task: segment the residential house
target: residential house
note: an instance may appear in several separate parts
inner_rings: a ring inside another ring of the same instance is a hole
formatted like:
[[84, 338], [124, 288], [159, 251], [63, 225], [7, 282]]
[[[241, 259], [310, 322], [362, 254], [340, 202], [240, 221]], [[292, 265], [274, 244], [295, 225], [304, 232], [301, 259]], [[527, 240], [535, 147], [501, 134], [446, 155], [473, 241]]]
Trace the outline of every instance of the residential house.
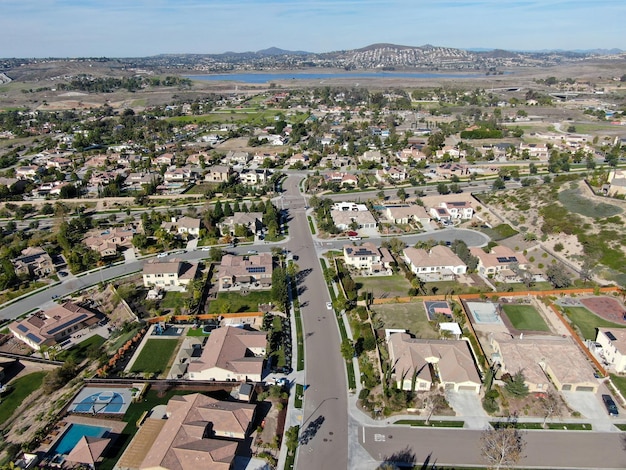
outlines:
[[253, 157], [252, 158], [252, 163], [253, 163], [259, 166], [264, 164], [266, 161], [273, 162], [277, 161], [278, 157], [277, 154], [275, 154], [263, 152], [264, 153], [255, 153]]
[[596, 348], [604, 361], [605, 361], [619, 374], [626, 372], [626, 330], [615, 328], [610, 329], [604, 328], [598, 328], [596, 343], [600, 346]]
[[220, 401], [202, 394], [196, 393], [188, 395], [175, 396], [170, 399], [162, 416], [155, 411], [147, 417], [117, 464], [122, 468], [133, 469], [166, 470], [186, 470], [203, 468], [217, 470], [231, 470], [241, 442], [249, 436], [255, 416], [256, 405], [234, 402]]
[[611, 196], [615, 197], [621, 195], [626, 195], [626, 170], [616, 170], [618, 169], [609, 171], [607, 183], [606, 193]]
[[410, 391], [430, 391], [435, 385], [444, 390], [480, 392], [481, 382], [468, 341], [463, 340], [448, 340], [416, 339], [405, 333], [393, 333], [388, 338], [389, 357], [394, 379], [400, 389]]
[[446, 202], [441, 202], [438, 207], [446, 209], [450, 216], [454, 219], [471, 220], [474, 214], [474, 210], [469, 201], [450, 201]]
[[233, 150], [227, 152], [226, 156], [222, 160], [222, 164], [234, 166], [239, 165], [243, 166], [247, 164], [251, 159], [250, 153], [243, 151], [231, 151]]
[[271, 253], [261, 253], [254, 255], [242, 256], [226, 255], [222, 257], [221, 263], [218, 269], [219, 290], [224, 290], [245, 285], [252, 285], [257, 284], [258, 287], [271, 287], [273, 268], [273, 261]]
[[124, 183], [127, 187], [137, 190], [141, 190], [144, 185], [151, 184], [155, 184], [160, 182], [162, 178], [160, 174], [156, 172], [131, 172], [127, 177]]
[[415, 222], [419, 223], [422, 227], [427, 227], [430, 221], [430, 217], [422, 205], [408, 205], [406, 206], [387, 206], [383, 211], [387, 219], [396, 224], [409, 224]]
[[300, 164], [304, 167], [307, 167], [309, 163], [309, 157], [307, 154], [297, 153], [288, 158], [285, 163], [286, 166], [292, 166]]
[[470, 171], [467, 166], [456, 163], [444, 163], [436, 167], [435, 172], [437, 176], [448, 179], [454, 175], [458, 176], [469, 175]]
[[403, 252], [404, 259], [411, 271], [424, 281], [431, 281], [454, 280], [457, 275], [464, 275], [467, 271], [467, 266], [448, 246], [436, 245], [429, 251], [412, 247], [406, 248]]
[[223, 182], [228, 182], [229, 178], [232, 173], [232, 169], [228, 166], [222, 165], [214, 165], [210, 167], [205, 175], [205, 181], [210, 182], [222, 183]]
[[437, 159], [441, 159], [447, 156], [448, 157], [458, 159], [466, 156], [466, 152], [451, 146], [446, 146], [442, 149], [440, 149], [435, 152], [435, 156]]
[[260, 212], [235, 212], [232, 216], [225, 218], [219, 226], [222, 234], [226, 234], [235, 235], [237, 226], [244, 226], [248, 232], [255, 233], [261, 232], [263, 228], [263, 214]]
[[595, 378], [593, 369], [582, 352], [570, 337], [540, 336], [532, 337], [528, 335], [519, 338], [501, 334], [496, 337], [493, 333], [489, 339], [493, 351], [491, 362], [499, 365], [495, 378], [500, 378], [504, 374], [514, 375], [522, 370], [527, 385], [530, 392], [548, 392], [551, 381], [558, 391], [584, 391], [597, 392], [599, 384]]
[[539, 144], [535, 143], [528, 143], [521, 142], [519, 146], [519, 154], [526, 154], [532, 159], [537, 159], [547, 161], [549, 157], [549, 149], [546, 143]]
[[224, 326], [212, 331], [204, 347], [200, 358], [189, 363], [188, 374], [190, 380], [243, 381], [259, 382], [262, 380], [267, 343], [267, 336], [265, 332], [241, 328], [234, 326]]
[[452, 222], [452, 214], [444, 207], [431, 207], [429, 212], [433, 219], [441, 222], [450, 223]]
[[27, 166], [20, 166], [16, 168], [15, 175], [19, 179], [25, 179], [34, 180], [44, 171], [41, 167], [34, 165]]
[[272, 174], [271, 170], [261, 168], [257, 169], [244, 169], [239, 172], [239, 179], [242, 184], [249, 186], [265, 185], [269, 180]]
[[9, 325], [9, 329], [15, 337], [37, 351], [63, 342], [73, 334], [102, 320], [103, 316], [72, 302], [66, 302], [45, 311], [39, 311], [21, 320], [15, 321]]
[[396, 183], [404, 181], [407, 177], [407, 173], [405, 169], [401, 167], [392, 166], [384, 169], [378, 169], [375, 174], [376, 179], [381, 182], [386, 182], [389, 180]]
[[470, 253], [478, 258], [478, 273], [483, 276], [490, 276], [495, 277], [503, 282], [519, 282], [518, 276], [515, 272], [518, 267], [523, 270], [528, 269], [528, 262], [525, 256], [521, 253], [515, 252], [511, 249], [502, 245], [494, 246], [488, 254], [479, 247], [470, 247]]
[[355, 187], [358, 183], [358, 177], [353, 174], [342, 172], [330, 172], [325, 175], [326, 181], [337, 183], [342, 186], [346, 185]]
[[363, 228], [368, 229], [377, 227], [377, 221], [364, 204], [346, 203], [335, 203], [331, 209], [330, 214], [336, 227], [340, 230], [347, 230], [355, 227], [359, 229]]
[[427, 159], [427, 156], [420, 150], [422, 149], [415, 146], [411, 146], [413, 147], [403, 149], [395, 154], [398, 161], [404, 164], [408, 164], [412, 160], [416, 162]]
[[169, 167], [170, 166], [174, 163], [174, 155], [171, 153], [165, 153], [163, 154], [158, 156], [153, 159], [153, 164], [157, 166], [165, 165]]
[[184, 291], [189, 284], [195, 279], [198, 273], [198, 264], [188, 262], [177, 259], [166, 260], [152, 259], [145, 263], [142, 272], [144, 286], [150, 288], [154, 287], [169, 291]]
[[20, 256], [12, 260], [16, 275], [25, 275], [30, 277], [41, 278], [57, 272], [51, 257], [42, 247], [27, 247], [26, 249], [22, 250]]
[[167, 169], [163, 175], [164, 183], [189, 183], [193, 182], [193, 172], [191, 167], [176, 167], [172, 166]]
[[378, 274], [380, 273], [391, 274], [390, 264], [394, 261], [388, 250], [384, 248], [378, 248], [372, 243], [367, 242], [358, 246], [351, 244], [344, 245], [343, 250], [343, 258], [346, 265], [353, 267], [368, 274]]
[[163, 228], [168, 231], [174, 231], [180, 235], [186, 234], [191, 235], [197, 237], [200, 235], [201, 223], [200, 219], [185, 216], [178, 219], [172, 216], [171, 222], [163, 222], [162, 225]]
[[378, 164], [382, 164], [386, 162], [386, 157], [378, 150], [368, 150], [363, 153], [359, 158], [360, 163], [369, 162]]
[[53, 157], [48, 160], [46, 165], [48, 168], [52, 168], [56, 169], [61, 170], [67, 169], [71, 164], [72, 162], [69, 158], [57, 156], [58, 157]]
[[123, 249], [134, 249], [132, 242], [134, 235], [141, 232], [139, 228], [133, 225], [129, 225], [125, 227], [117, 227], [104, 230], [100, 229], [92, 230], [88, 232], [83, 240], [84, 244], [91, 249], [100, 253], [103, 258], [117, 255], [117, 252]]

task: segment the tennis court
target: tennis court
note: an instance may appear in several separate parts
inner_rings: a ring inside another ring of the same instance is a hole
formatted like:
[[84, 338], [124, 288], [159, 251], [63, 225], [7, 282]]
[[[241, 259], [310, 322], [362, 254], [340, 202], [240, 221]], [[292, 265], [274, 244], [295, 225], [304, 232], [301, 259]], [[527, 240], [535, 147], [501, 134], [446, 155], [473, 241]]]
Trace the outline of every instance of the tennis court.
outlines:
[[77, 413], [87, 413], [92, 415], [101, 414], [124, 414], [131, 402], [132, 398], [132, 391], [128, 388], [114, 388], [92, 387], [89, 386], [82, 389], [68, 408], [68, 412]]

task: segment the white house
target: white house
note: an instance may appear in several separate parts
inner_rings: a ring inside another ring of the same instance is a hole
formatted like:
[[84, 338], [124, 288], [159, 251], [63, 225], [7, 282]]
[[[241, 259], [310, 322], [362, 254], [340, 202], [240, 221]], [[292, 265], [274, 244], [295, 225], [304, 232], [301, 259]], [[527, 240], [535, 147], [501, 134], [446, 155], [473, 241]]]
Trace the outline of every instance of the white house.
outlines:
[[411, 271], [424, 281], [449, 280], [453, 280], [457, 275], [461, 275], [467, 273], [467, 267], [463, 261], [448, 247], [441, 245], [436, 245], [429, 251], [424, 250], [411, 247], [407, 248], [403, 251], [404, 259]]
[[609, 363], [614, 368], [616, 373], [622, 373], [626, 372], [626, 330], [615, 328], [613, 329], [599, 328], [597, 334], [596, 341], [601, 347], [600, 352], [603, 359]]

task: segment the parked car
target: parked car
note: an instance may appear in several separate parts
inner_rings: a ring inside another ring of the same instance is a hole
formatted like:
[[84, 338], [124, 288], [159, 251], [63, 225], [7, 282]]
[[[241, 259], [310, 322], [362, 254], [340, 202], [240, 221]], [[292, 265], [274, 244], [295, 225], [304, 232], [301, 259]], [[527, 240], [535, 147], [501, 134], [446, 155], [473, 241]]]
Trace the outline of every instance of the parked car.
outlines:
[[157, 256], [157, 258], [162, 258], [168, 256], [168, 253], [159, 253]]
[[606, 394], [602, 394], [602, 399], [609, 415], [612, 416], [618, 416], [619, 412], [617, 406], [611, 396]]
[[326, 305], [326, 307], [328, 310], [332, 310], [333, 307], [331, 302], [327, 302]]

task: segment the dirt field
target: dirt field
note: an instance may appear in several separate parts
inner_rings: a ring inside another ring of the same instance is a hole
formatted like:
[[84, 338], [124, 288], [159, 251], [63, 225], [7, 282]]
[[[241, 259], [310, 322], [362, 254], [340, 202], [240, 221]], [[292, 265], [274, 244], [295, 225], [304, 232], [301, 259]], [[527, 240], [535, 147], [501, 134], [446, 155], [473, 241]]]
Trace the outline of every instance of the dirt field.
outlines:
[[602, 318], [620, 324], [624, 323], [624, 317], [626, 314], [626, 310], [623, 305], [616, 299], [610, 297], [606, 297], [595, 297], [581, 298], [580, 301], [586, 308]]

